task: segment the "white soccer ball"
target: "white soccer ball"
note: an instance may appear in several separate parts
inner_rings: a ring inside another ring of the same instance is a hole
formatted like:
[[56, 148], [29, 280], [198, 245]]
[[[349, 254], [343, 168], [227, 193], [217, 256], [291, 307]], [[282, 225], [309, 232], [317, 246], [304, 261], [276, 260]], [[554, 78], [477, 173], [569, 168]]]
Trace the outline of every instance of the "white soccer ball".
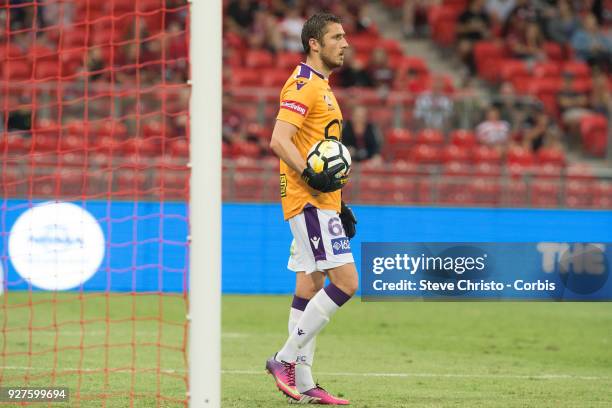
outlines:
[[325, 170], [339, 164], [343, 164], [344, 168], [337, 173], [336, 177], [340, 178], [350, 173], [351, 165], [351, 157], [347, 148], [341, 143], [334, 139], [325, 139], [314, 144], [310, 149], [307, 155], [307, 165], [317, 173]]

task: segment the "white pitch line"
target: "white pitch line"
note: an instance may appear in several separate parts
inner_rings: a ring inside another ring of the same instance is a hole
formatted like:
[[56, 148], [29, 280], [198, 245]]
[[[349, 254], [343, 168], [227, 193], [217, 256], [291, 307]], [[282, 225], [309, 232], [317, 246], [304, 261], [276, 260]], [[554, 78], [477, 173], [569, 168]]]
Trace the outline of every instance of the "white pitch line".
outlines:
[[[320, 372], [317, 374], [326, 376], [369, 377], [423, 378], [469, 378], [498, 379], [517, 379], [540, 380], [550, 380], [565, 379], [591, 381], [611, 381], [612, 377], [600, 376], [586, 376], [566, 374], [517, 375], [505, 374], [474, 374], [452, 373], [380, 373], [368, 372], [364, 373], [348, 372]], [[222, 370], [222, 374], [237, 375], [262, 375], [266, 372], [263, 370]], [[51, 371], [51, 368], [16, 366], [3, 366], [0, 370], [33, 371]], [[89, 372], [100, 371], [100, 368], [75, 368], [57, 367], [56, 369], [64, 371], [80, 371]], [[184, 373], [185, 369], [161, 369], [160, 371], [164, 373]], [[110, 367], [111, 373], [131, 374], [132, 370], [126, 369], [114, 371]], [[151, 374], [155, 373], [156, 368], [148, 368], [145, 370], [152, 370]]]
[[[612, 377], [592, 376], [584, 376], [565, 374], [522, 375], [498, 374], [473, 374], [451, 373], [365, 373], [343, 372], [321, 372], [317, 374], [328, 376], [370, 377], [393, 377], [408, 378], [412, 377], [419, 378], [490, 378], [513, 379], [536, 379], [540, 380], [561, 379], [571, 379], [591, 381], [595, 381], [599, 380], [606, 381], [612, 380]], [[250, 370], [222, 370], [223, 374], [259, 375], [264, 371]]]

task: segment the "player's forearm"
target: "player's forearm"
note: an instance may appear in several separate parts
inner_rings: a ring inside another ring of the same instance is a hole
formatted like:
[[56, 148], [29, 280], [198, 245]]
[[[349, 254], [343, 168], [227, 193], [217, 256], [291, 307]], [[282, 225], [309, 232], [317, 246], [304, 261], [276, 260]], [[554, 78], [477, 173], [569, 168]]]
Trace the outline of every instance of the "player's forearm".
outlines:
[[306, 163], [300, 154], [297, 148], [292, 141], [282, 138], [278, 138], [272, 137], [270, 147], [275, 154], [300, 175], [306, 167]]

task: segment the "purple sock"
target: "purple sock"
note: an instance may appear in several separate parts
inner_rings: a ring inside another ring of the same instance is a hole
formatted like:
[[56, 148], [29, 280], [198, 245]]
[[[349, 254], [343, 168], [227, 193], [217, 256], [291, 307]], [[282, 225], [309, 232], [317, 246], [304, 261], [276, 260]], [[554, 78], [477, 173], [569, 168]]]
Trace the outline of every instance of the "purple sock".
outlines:
[[330, 298], [340, 307], [350, 299], [351, 297], [336, 286], [331, 282], [329, 285], [324, 288], [324, 290], [329, 297]]
[[309, 299], [302, 298], [297, 296], [298, 295], [294, 295], [291, 307], [298, 310], [303, 311], [304, 311], [309, 301]]

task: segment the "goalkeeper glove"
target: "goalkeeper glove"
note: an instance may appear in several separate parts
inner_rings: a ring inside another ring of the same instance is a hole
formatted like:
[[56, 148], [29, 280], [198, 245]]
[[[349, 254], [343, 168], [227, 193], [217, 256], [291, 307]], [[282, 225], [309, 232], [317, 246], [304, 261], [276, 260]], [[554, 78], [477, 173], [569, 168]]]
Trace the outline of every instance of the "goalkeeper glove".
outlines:
[[341, 201], [341, 207], [340, 218], [346, 235], [349, 239], [353, 238], [356, 234], [356, 227], [357, 221], [351, 208], [347, 206], [345, 202]]
[[345, 185], [348, 180], [348, 176], [337, 177], [337, 174], [343, 169], [344, 165], [340, 163], [330, 168], [317, 173], [316, 174], [312, 168], [308, 167], [304, 170], [301, 176], [304, 181], [313, 189], [326, 193], [335, 191], [340, 189]]

